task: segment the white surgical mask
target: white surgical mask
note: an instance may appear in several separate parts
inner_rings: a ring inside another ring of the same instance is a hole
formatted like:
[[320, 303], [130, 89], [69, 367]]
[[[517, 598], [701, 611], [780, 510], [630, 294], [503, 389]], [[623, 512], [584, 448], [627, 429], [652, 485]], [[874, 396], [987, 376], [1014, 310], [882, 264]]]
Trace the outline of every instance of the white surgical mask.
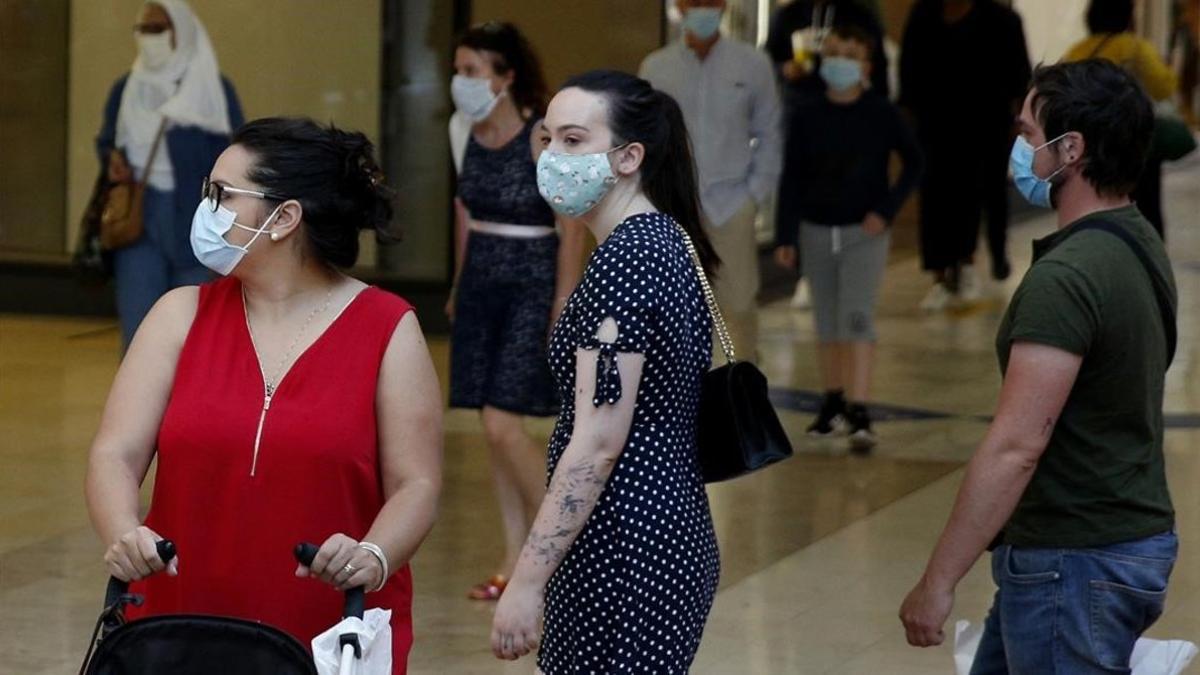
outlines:
[[475, 122], [481, 121], [487, 118], [494, 109], [503, 93], [497, 94], [492, 92], [490, 78], [474, 78], [456, 74], [452, 79], [450, 90], [452, 99], [457, 110]]
[[140, 58], [143, 66], [150, 70], [157, 70], [166, 65], [175, 51], [171, 45], [173, 33], [170, 29], [157, 34], [137, 34], [136, 39]]
[[[250, 227], [235, 222], [237, 213], [218, 205], [214, 212], [211, 198], [204, 198], [198, 206], [193, 217], [190, 238], [193, 252], [200, 263], [222, 276], [228, 276], [249, 251], [249, 247], [264, 233], [283, 205], [277, 206], [258, 228]], [[238, 246], [230, 243], [225, 239], [225, 235], [234, 227], [256, 233], [245, 246]]]

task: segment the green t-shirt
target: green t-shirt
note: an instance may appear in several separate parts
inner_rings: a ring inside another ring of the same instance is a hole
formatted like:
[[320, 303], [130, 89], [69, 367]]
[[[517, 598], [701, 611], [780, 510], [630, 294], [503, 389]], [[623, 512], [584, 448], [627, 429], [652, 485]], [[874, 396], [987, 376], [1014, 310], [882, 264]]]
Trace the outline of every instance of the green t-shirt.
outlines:
[[1102, 231], [1071, 232], [1077, 224], [1099, 218], [1128, 229], [1147, 252], [1158, 274], [1169, 283], [1172, 307], [1176, 304], [1173, 275], [1163, 243], [1134, 205], [1091, 214], [1034, 244], [1034, 262], [1016, 292], [998, 331], [997, 348], [1002, 372], [1006, 371], [1011, 344], [1019, 340], [1052, 346], [1083, 357], [1081, 368], [1033, 477], [1004, 531], [1004, 543], [1020, 546], [1070, 548], [1096, 546], [1143, 538], [1172, 529], [1175, 515], [1166, 483], [1163, 450], [1163, 395], [1167, 362], [1165, 333], [1154, 289], [1136, 254], [1118, 237]]

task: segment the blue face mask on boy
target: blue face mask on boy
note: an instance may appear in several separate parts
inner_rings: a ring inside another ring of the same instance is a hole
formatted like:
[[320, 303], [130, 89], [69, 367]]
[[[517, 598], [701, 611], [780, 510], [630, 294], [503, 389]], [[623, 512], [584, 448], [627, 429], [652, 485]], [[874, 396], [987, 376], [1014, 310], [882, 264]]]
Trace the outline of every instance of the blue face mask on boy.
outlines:
[[862, 63], [857, 59], [835, 56], [823, 57], [818, 74], [833, 91], [844, 92], [863, 82], [863, 70]]
[[1036, 152], [1057, 142], [1068, 135], [1069, 131], [1034, 148], [1023, 136], [1018, 135], [1013, 145], [1010, 155], [1010, 163], [1015, 185], [1024, 198], [1033, 205], [1045, 208], [1052, 208], [1051, 194], [1052, 182], [1067, 166], [1065, 163], [1044, 179], [1034, 174], [1033, 165]]

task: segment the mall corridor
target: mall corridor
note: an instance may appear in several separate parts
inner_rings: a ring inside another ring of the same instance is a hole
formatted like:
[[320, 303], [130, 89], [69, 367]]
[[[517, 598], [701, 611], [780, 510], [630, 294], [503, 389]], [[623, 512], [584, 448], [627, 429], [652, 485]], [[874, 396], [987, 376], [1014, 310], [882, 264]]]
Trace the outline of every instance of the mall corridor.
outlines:
[[344, 631], [364, 613], [371, 675], [631, 675], [966, 675], [955, 640], [990, 617], [975, 675], [1072, 675], [1137, 670], [1139, 636], [1200, 652], [1200, 0], [104, 0], [0, 0], [0, 571], [0, 675], [210, 674], [329, 675]]
[[[887, 270], [880, 322], [881, 346], [877, 391], [880, 446], [869, 456], [851, 456], [840, 443], [809, 440], [801, 433], [816, 404], [811, 319], [780, 301], [761, 308], [763, 367], [773, 383], [785, 425], [797, 444], [797, 456], [774, 469], [709, 489], [723, 562], [721, 587], [693, 672], [717, 674], [918, 674], [953, 672], [950, 647], [919, 650], [907, 646], [896, 613], [903, 594], [916, 579], [951, 504], [963, 464], [981, 438], [999, 387], [993, 342], [1003, 300], [989, 300], [941, 315], [919, 314], [915, 308], [922, 290], [913, 256], [899, 254]], [[100, 545], [88, 522], [82, 490], [86, 454], [116, 362], [119, 335], [112, 321], [0, 315], [0, 437], [23, 439], [0, 457], [0, 671], [33, 675], [73, 672], [81, 658], [101, 601], [105, 577]], [[493, 515], [480, 505], [491, 486], [477, 416], [461, 410], [446, 417], [446, 482], [441, 518], [414, 561], [416, 643], [409, 666], [412, 673], [530, 673], [532, 662], [498, 663], [487, 648], [493, 605], [467, 601], [463, 592], [498, 554], [501, 543]], [[1166, 178], [1170, 249], [1179, 288], [1179, 353], [1167, 377], [1167, 468], [1177, 511], [1181, 550], [1163, 618], [1149, 631], [1152, 638], [1200, 638], [1200, 436], [1200, 221], [1200, 166], [1172, 167]], [[994, 589], [982, 561], [961, 585], [952, 619], [982, 620]], [[1018, 270], [1006, 287], [1011, 292], [1028, 262], [1030, 240], [1050, 232], [1052, 215], [1039, 215], [1014, 226], [1012, 250]], [[433, 340], [434, 355], [444, 381], [447, 355], [446, 340]], [[548, 424], [537, 428], [540, 438], [549, 434]]]

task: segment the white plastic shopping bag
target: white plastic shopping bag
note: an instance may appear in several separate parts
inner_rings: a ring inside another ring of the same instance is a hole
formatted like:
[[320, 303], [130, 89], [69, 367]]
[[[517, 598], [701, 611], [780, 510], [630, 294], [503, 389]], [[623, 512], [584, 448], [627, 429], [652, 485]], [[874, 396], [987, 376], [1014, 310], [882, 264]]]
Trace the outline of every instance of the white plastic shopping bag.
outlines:
[[961, 620], [955, 623], [954, 661], [957, 675], [969, 675], [983, 632], [983, 623], [974, 625], [967, 621]]
[[[365, 611], [362, 620], [355, 617], [346, 618], [312, 640], [313, 657], [319, 675], [336, 675], [347, 672], [357, 675], [392, 675], [392, 633], [390, 625], [391, 611], [375, 608]], [[349, 633], [358, 635], [362, 653], [362, 659], [355, 659], [349, 670], [342, 669], [343, 650], [340, 644], [340, 636]]]
[[[1180, 640], [1158, 640], [1142, 638], [1136, 642], [1131, 658], [1132, 675], [1180, 675], [1198, 654], [1197, 646], [1191, 642]], [[969, 675], [983, 632], [983, 624], [973, 625], [969, 621], [959, 620], [955, 626], [955, 639], [954, 656], [957, 675]]]
[[1180, 640], [1171, 640], [1163, 641], [1141, 638], [1135, 645], [1131, 659], [1133, 675], [1176, 675], [1183, 672], [1198, 654], [1197, 646], [1191, 642]]

